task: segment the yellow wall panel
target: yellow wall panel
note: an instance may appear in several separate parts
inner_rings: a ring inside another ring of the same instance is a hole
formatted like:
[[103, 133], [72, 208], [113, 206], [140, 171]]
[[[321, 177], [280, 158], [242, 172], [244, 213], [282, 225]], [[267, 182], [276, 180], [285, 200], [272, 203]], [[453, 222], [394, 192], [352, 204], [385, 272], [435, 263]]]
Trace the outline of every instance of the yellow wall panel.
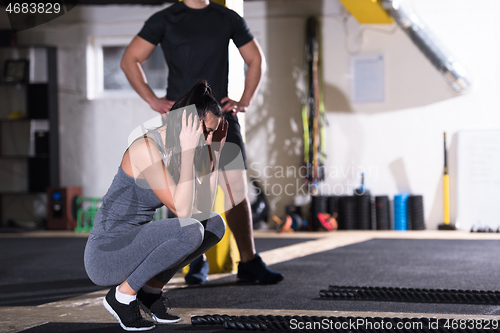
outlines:
[[356, 19], [359, 23], [364, 24], [389, 24], [393, 23], [393, 19], [383, 7], [380, 0], [339, 0], [344, 6]]

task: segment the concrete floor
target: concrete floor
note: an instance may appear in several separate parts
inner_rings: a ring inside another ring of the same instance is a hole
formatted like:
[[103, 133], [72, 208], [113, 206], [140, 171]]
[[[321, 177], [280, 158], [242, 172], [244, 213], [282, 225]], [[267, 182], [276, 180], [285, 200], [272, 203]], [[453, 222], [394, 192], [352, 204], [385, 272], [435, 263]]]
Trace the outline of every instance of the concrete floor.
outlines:
[[[272, 231], [255, 231], [255, 237], [312, 238], [317, 239], [260, 253], [264, 261], [269, 265], [275, 264], [296, 258], [376, 238], [450, 239], [493, 239], [500, 240], [500, 234], [471, 233], [463, 231], [426, 231], [401, 232], [393, 231], [344, 231], [309, 233], [294, 233], [278, 234]], [[106, 289], [77, 297], [37, 306], [0, 307], [0, 332], [16, 332], [50, 322], [80, 322], [84, 321], [90, 323], [116, 323], [114, 317], [105, 310], [101, 301], [109, 289]], [[202, 309], [174, 308], [173, 313], [182, 317], [180, 324], [189, 324], [191, 316], [213, 314], [244, 315], [263, 315], [340, 316], [386, 317], [428, 317], [462, 319], [500, 319], [498, 316], [481, 315], [483, 316], [439, 314], [398, 313], [319, 311], [297, 311], [281, 310], [237, 309]], [[6, 237], [87, 237], [87, 234], [76, 234], [66, 231], [56, 232], [42, 231], [44, 232], [0, 235], [0, 239]], [[174, 277], [164, 289], [181, 288], [185, 286], [183, 277], [179, 274]], [[212, 281], [230, 274], [219, 274], [209, 276]], [[22, 313], [22, 320], [18, 319]]]

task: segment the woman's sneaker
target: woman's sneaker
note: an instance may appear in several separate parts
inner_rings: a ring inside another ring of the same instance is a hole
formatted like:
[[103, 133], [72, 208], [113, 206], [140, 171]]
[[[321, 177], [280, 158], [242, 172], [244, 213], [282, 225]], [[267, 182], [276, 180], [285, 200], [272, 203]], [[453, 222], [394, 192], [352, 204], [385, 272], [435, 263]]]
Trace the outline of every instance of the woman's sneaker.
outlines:
[[174, 323], [180, 321], [181, 319], [180, 317], [173, 315], [169, 313], [169, 307], [165, 304], [168, 300], [163, 293], [157, 294], [146, 293], [142, 289], [138, 292], [137, 297], [147, 309], [149, 309], [151, 317], [158, 323]]
[[141, 316], [140, 311], [139, 304], [137, 300], [132, 301], [128, 306], [117, 301], [115, 296], [116, 288], [117, 287], [113, 287], [108, 293], [103, 300], [103, 304], [106, 309], [117, 319], [120, 325], [124, 330], [129, 331], [142, 331], [154, 329], [155, 325], [151, 322], [146, 320]]
[[240, 262], [238, 265], [237, 281], [240, 283], [246, 283], [269, 284], [275, 284], [283, 280], [284, 278], [283, 274], [270, 270], [267, 266], [262, 260], [260, 256], [256, 252], [255, 258], [249, 261], [244, 263]]

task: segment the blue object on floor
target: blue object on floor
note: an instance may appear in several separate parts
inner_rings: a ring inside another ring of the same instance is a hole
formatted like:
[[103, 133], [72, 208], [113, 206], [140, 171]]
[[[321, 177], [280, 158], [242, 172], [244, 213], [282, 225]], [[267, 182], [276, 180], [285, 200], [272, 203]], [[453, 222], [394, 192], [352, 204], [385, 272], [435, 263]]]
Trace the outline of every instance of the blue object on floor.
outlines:
[[408, 202], [409, 194], [405, 193], [394, 195], [394, 230], [398, 230], [403, 231], [407, 230], [408, 220]]

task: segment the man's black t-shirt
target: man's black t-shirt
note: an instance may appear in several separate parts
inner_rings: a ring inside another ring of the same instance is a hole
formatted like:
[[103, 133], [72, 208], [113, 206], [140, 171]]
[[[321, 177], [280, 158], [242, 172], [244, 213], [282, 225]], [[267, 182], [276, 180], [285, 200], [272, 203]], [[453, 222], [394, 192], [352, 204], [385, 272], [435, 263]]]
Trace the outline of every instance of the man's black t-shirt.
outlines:
[[220, 101], [223, 97], [227, 96], [228, 84], [228, 48], [230, 38], [238, 48], [251, 41], [253, 37], [243, 19], [235, 12], [225, 7], [212, 2], [206, 7], [202, 9], [193, 9], [187, 6], [182, 2], [178, 2], [165, 9], [154, 14], [146, 22], [138, 36], [155, 45], [161, 44], [169, 70], [167, 93], [167, 99], [174, 101], [189, 91], [194, 84], [202, 79], [206, 80], [211, 87], [215, 98]]

